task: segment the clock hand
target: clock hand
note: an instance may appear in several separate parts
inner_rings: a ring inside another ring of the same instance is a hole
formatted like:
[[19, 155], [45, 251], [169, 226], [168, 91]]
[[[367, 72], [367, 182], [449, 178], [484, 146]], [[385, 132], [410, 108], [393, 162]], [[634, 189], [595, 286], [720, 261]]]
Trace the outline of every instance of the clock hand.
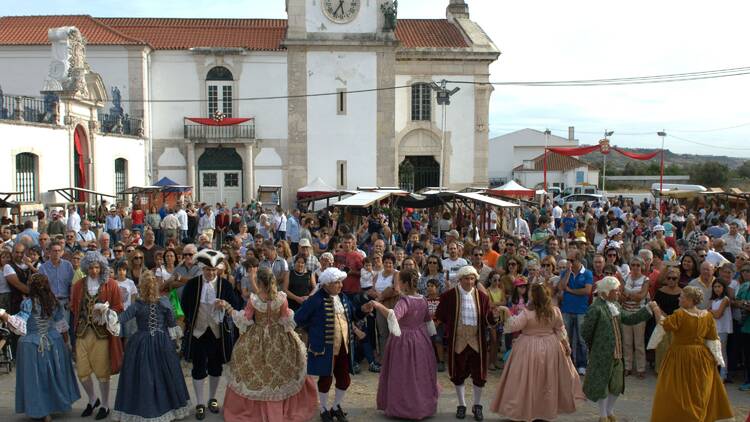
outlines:
[[338, 7], [334, 10], [333, 15], [336, 16], [338, 10], [341, 10], [343, 16], [343, 8], [344, 0], [340, 0]]

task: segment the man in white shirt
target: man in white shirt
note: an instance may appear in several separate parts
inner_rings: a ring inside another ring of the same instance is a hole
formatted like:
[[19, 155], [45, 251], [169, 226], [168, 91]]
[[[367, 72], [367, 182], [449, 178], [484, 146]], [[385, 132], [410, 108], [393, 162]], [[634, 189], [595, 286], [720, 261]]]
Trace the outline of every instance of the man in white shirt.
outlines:
[[175, 214], [176, 217], [179, 222], [180, 228], [181, 233], [180, 240], [185, 239], [188, 235], [188, 216], [186, 212], [181, 205], [177, 205], [176, 208], [177, 210]]
[[551, 214], [554, 224], [554, 229], [557, 233], [561, 226], [561, 222], [563, 211], [559, 204], [557, 202], [551, 212]]
[[471, 375], [473, 387], [473, 402], [472, 412], [476, 421], [483, 420], [481, 400], [482, 390], [486, 380], [488, 355], [484, 347], [487, 342], [488, 327], [495, 324], [499, 311], [492, 310], [487, 295], [475, 288], [479, 275], [474, 266], [465, 266], [456, 273], [460, 284], [442, 294], [434, 317], [445, 325], [445, 335], [448, 346], [448, 372], [455, 387], [458, 400], [456, 415], [457, 419], [464, 419], [466, 414], [465, 389], [465, 380]]
[[529, 227], [527, 222], [522, 217], [520, 211], [514, 221], [514, 225], [513, 232], [514, 236], [524, 239], [530, 239], [531, 235]]
[[725, 242], [724, 250], [736, 256], [741, 253], [746, 240], [743, 234], [739, 233], [739, 223], [735, 220], [729, 224], [729, 232], [721, 237]]
[[469, 265], [468, 261], [460, 256], [457, 242], [453, 241], [448, 244], [448, 258], [443, 259], [442, 264], [443, 269], [446, 273], [446, 288], [454, 287], [458, 279], [458, 273], [461, 268]]
[[72, 230], [76, 232], [76, 233], [81, 230], [81, 218], [76, 209], [75, 206], [69, 206], [69, 215], [67, 221], [67, 226], [68, 230]]
[[80, 226], [76, 236], [76, 240], [79, 244], [83, 250], [88, 248], [89, 243], [96, 242], [96, 236], [94, 232], [90, 230], [90, 222], [87, 220], [83, 220]]

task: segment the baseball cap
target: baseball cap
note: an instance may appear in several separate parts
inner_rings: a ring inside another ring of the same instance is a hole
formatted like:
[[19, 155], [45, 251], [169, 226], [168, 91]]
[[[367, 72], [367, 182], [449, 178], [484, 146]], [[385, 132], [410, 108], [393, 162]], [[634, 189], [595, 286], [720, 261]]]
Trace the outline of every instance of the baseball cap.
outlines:
[[311, 247], [311, 243], [309, 239], [305, 238], [301, 238], [299, 242], [299, 247]]

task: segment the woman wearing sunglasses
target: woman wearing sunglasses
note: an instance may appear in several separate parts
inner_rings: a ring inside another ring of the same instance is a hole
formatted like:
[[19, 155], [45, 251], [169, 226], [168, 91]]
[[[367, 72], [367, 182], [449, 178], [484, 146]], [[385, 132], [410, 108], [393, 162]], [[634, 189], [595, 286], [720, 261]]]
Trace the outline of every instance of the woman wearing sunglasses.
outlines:
[[[655, 292], [654, 299], [662, 310], [665, 315], [670, 315], [679, 308], [679, 298], [683, 290], [679, 285], [680, 275], [680, 271], [679, 267], [670, 267], [663, 273], [658, 285], [663, 286]], [[671, 343], [671, 333], [667, 332], [662, 341], [657, 347], [655, 353], [655, 371], [658, 373], [665, 354]]]

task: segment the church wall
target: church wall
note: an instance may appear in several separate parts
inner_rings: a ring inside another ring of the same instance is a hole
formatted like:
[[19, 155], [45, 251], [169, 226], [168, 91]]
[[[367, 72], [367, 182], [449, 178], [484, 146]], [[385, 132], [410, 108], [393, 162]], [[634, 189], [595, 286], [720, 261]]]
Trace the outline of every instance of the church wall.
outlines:
[[[322, 32], [335, 33], [373, 33], [378, 31], [378, 17], [380, 13], [380, 1], [372, 0], [361, 0], [361, 4], [358, 16], [351, 22], [343, 24], [335, 23], [331, 22], [322, 12], [321, 4], [327, 0], [306, 0], [305, 6], [307, 10], [306, 23], [306, 28], [308, 33]], [[334, 1], [334, 6], [339, 2]]]
[[102, 135], [96, 134], [94, 144], [94, 166], [96, 186], [95, 190], [104, 193], [116, 194], [115, 181], [115, 171], [114, 164], [116, 159], [123, 158], [127, 160], [127, 186], [147, 185], [146, 178], [146, 163], [144, 159], [146, 155], [145, 143], [144, 139], [124, 136]]
[[[0, 62], [2, 66], [0, 73], [0, 84], [5, 94], [13, 94], [37, 97], [41, 97], [40, 92], [48, 75], [50, 60], [50, 45], [41, 46], [0, 46]], [[112, 87], [118, 87], [122, 97], [122, 106], [126, 113], [130, 113], [130, 106], [128, 102], [131, 79], [128, 72], [128, 52], [125, 47], [111, 46], [87, 46], [86, 59], [93, 72], [99, 73], [106, 84], [107, 92], [110, 97]], [[105, 113], [109, 112], [110, 103], [105, 106]], [[137, 78], [136, 83], [142, 83]]]
[[174, 138], [184, 139], [183, 117], [201, 117], [206, 115], [201, 102], [157, 102], [163, 99], [178, 99], [193, 100], [200, 99], [201, 89], [203, 83], [198, 76], [192, 54], [184, 51], [158, 51], [152, 54], [151, 63], [151, 98], [158, 101], [152, 103], [152, 118], [154, 123], [152, 133], [153, 139], [158, 140]]
[[[242, 69], [239, 84], [239, 98], [267, 97], [288, 95], [287, 72], [287, 59], [285, 53], [258, 53], [252, 52], [242, 58]], [[287, 107], [287, 99], [274, 99], [272, 100], [240, 101], [237, 107], [236, 117], [256, 117], [256, 139], [284, 139], [288, 138]]]
[[[475, 151], [474, 141], [475, 137], [475, 123], [476, 119], [475, 110], [474, 86], [469, 84], [453, 85], [449, 84], [448, 88], [451, 89], [456, 86], [460, 86], [460, 91], [451, 97], [451, 104], [447, 106], [445, 158], [445, 162], [449, 172], [445, 176], [450, 187], [468, 186], [474, 183]], [[432, 115], [431, 124], [411, 121], [411, 88], [405, 88], [396, 90], [396, 108], [395, 121], [397, 134], [412, 126], [428, 126], [440, 136], [442, 128], [442, 107], [438, 106], [434, 94], [432, 102]], [[396, 75], [396, 86], [410, 85], [414, 83], [446, 80], [473, 81], [474, 76], [458, 75]]]
[[[307, 181], [320, 177], [331, 186], [337, 186], [337, 160], [346, 160], [348, 189], [360, 186], [372, 186], [376, 184], [377, 110], [377, 93], [373, 92], [346, 94], [346, 115], [337, 114], [337, 101], [335, 96], [309, 97], [307, 101]], [[377, 85], [377, 62], [376, 53], [310, 51], [307, 55], [307, 91], [311, 93], [324, 92], [334, 92], [338, 89], [354, 90], [369, 89]]]

